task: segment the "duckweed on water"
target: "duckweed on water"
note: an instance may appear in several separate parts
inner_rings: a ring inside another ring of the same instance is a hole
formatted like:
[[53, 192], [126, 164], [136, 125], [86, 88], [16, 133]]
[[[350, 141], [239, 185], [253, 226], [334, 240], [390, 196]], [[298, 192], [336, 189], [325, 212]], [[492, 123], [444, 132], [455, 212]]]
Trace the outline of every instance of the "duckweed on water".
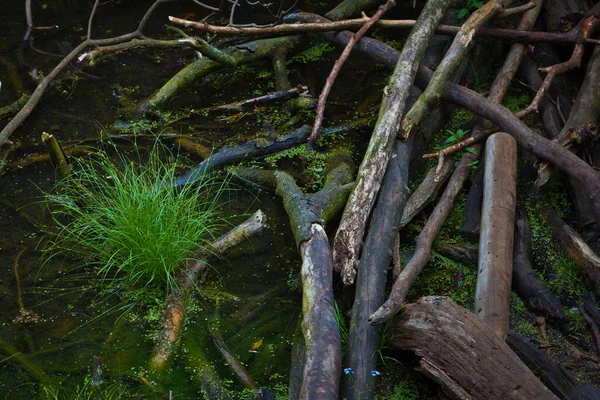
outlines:
[[219, 212], [218, 200], [225, 186], [210, 179], [202, 179], [194, 184], [176, 188], [171, 185], [176, 175], [176, 165], [174, 161], [163, 161], [159, 155], [159, 147], [155, 146], [145, 160], [142, 154], [136, 153], [137, 161], [128, 160], [122, 153], [117, 153], [115, 162], [105, 155], [98, 158], [89, 157], [75, 160], [73, 175], [57, 183], [52, 192], [46, 195], [46, 201], [57, 227], [56, 231], [50, 234], [46, 255], [51, 258], [64, 253], [81, 260], [81, 265], [93, 267], [103, 287], [109, 289], [127, 288], [127, 290], [146, 289], [175, 290], [174, 273], [188, 261], [194, 259], [196, 250], [213, 239], [216, 231], [224, 224]]

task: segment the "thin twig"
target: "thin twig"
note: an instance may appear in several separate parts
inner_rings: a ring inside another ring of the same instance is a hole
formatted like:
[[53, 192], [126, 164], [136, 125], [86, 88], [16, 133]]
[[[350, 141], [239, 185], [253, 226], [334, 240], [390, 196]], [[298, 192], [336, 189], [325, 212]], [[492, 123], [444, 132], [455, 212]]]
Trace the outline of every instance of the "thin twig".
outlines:
[[[304, 23], [300, 24], [286, 23], [274, 26], [263, 27], [249, 26], [223, 26], [213, 25], [203, 22], [191, 21], [170, 16], [169, 19], [172, 23], [224, 36], [236, 36], [259, 37], [279, 36], [296, 33], [337, 31], [358, 29], [367, 22], [369, 18], [361, 18], [323, 23]], [[600, 40], [588, 38], [580, 38], [575, 31], [560, 33], [523, 30], [490, 28], [483, 28], [476, 31], [474, 37], [489, 37], [527, 43], [548, 42], [563, 44], [574, 44], [578, 43], [591, 44], [600, 44]], [[380, 20], [374, 26], [389, 29], [412, 29], [417, 20]], [[452, 36], [456, 35], [460, 30], [460, 26], [440, 25], [435, 29], [437, 34]]]
[[312, 131], [307, 144], [309, 148], [313, 146], [318, 136], [319, 130], [322, 124], [325, 106], [329, 94], [342, 66], [348, 58], [354, 46], [375, 23], [391, 8], [395, 6], [396, 2], [395, 0], [388, 0], [385, 4], [379, 8], [375, 14], [351, 37], [339, 58], [335, 63], [327, 79], [324, 87], [319, 97], [315, 120]]
[[[567, 72], [580, 66], [584, 52], [584, 45], [581, 40], [574, 48], [571, 56], [568, 61], [539, 69], [539, 71], [547, 74], [543, 82], [530, 105], [516, 114], [521, 119], [533, 112], [537, 112], [546, 92], [549, 88], [556, 76]], [[578, 24], [574, 30], [579, 38], [587, 38], [593, 33], [595, 28], [600, 21], [600, 3], [598, 3]]]

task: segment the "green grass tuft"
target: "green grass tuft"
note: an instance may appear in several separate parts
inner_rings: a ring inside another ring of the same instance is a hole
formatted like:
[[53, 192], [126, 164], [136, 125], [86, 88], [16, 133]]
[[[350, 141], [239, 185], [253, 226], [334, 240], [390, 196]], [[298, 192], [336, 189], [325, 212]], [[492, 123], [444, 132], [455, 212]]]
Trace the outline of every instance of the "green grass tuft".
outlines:
[[131, 161], [118, 152], [115, 162], [105, 155], [98, 158], [89, 157], [75, 160], [72, 176], [57, 183], [51, 194], [46, 194], [46, 200], [58, 229], [52, 234], [46, 252], [49, 258], [66, 253], [81, 260], [83, 265], [93, 267], [103, 286], [127, 288], [149, 288], [175, 290], [174, 274], [188, 261], [194, 259], [195, 250], [213, 240], [224, 220], [220, 217], [218, 201], [227, 184], [203, 177], [192, 185], [177, 187], [171, 185], [176, 175], [176, 165], [174, 161], [166, 162], [161, 159], [159, 149], [156, 145], [146, 158], [137, 152], [137, 161]]

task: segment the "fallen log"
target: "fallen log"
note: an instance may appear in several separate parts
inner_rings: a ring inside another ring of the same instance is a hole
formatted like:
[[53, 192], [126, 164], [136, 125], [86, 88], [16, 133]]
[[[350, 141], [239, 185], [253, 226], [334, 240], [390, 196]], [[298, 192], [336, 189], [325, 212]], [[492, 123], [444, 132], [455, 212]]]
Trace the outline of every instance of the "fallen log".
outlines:
[[163, 369], [175, 348], [183, 331], [185, 317], [185, 310], [186, 302], [194, 287], [197, 279], [207, 266], [206, 259], [206, 251], [215, 254], [220, 254], [242, 242], [247, 238], [260, 232], [264, 226], [267, 216], [259, 210], [244, 222], [225, 234], [205, 248], [199, 250], [195, 256], [196, 261], [191, 262], [186, 269], [175, 277], [179, 291], [170, 293], [167, 297], [163, 315], [162, 328], [159, 332], [150, 363], [150, 367], [155, 370]]
[[484, 193], [481, 223], [481, 234], [479, 244], [479, 261], [475, 303], [475, 314], [489, 325], [498, 337], [504, 340], [509, 326], [510, 302], [510, 292], [512, 276], [512, 264], [514, 232], [514, 221], [516, 201], [516, 186], [517, 148], [515, 140], [510, 135], [501, 132], [491, 136], [486, 143], [486, 155], [484, 185]]
[[408, 196], [408, 182], [409, 162], [414, 140], [410, 138], [404, 143], [397, 143], [395, 150], [389, 163], [377, 203], [371, 221], [363, 252], [358, 265], [355, 298], [352, 307], [345, 366], [352, 369], [352, 373], [344, 377], [343, 397], [348, 400], [368, 400], [374, 398], [375, 393], [376, 379], [372, 374], [377, 364], [376, 352], [379, 345], [379, 327], [370, 326], [367, 322], [369, 317], [384, 300], [387, 271], [389, 266], [402, 212]]
[[[305, 347], [302, 380], [297, 397], [302, 400], [322, 399], [336, 400], [338, 396], [339, 380], [341, 373], [341, 342], [335, 315], [332, 281], [333, 275], [331, 252], [328, 239], [323, 226], [342, 208], [353, 185], [351, 181], [353, 174], [351, 163], [346, 157], [339, 156], [331, 161], [324, 187], [318, 192], [307, 195], [302, 193], [291, 176], [285, 172], [257, 170], [237, 168], [233, 171], [234, 175], [251, 182], [253, 181], [275, 189], [278, 196], [282, 198], [284, 207], [289, 217], [291, 226], [302, 260], [301, 272], [303, 292], [303, 316], [302, 327], [305, 343]], [[293, 386], [297, 389], [297, 384], [292, 381]]]
[[536, 346], [535, 342], [529, 341], [517, 334], [509, 331], [506, 341], [511, 348], [519, 357], [540, 379], [551, 391], [562, 399], [569, 400], [591, 400], [600, 398], [600, 391], [595, 387], [588, 383], [581, 383], [576, 379], [561, 365], [554, 362], [550, 359]]
[[[478, 159], [481, 146], [475, 145], [472, 152], [465, 153], [459, 162], [440, 200], [434, 209], [427, 223], [418, 236], [415, 251], [410, 261], [395, 281], [389, 296], [385, 303], [369, 317], [369, 324], [377, 325], [389, 320], [396, 314], [401, 307], [411, 286], [424, 267], [428, 260], [433, 242], [452, 208], [455, 200], [471, 171], [471, 163]], [[490, 88], [490, 99], [481, 98], [495, 107], [502, 99], [510, 83], [518, 68], [523, 53], [520, 44], [514, 44], [499, 74]], [[523, 17], [522, 26], [533, 22], [539, 10], [539, 3], [536, 8], [527, 12]], [[483, 127], [481, 122], [476, 124], [475, 130], [479, 130]], [[458, 85], [449, 83], [445, 87]], [[420, 71], [426, 70], [420, 66]]]
[[[554, 400], [558, 399], [549, 389], [545, 387], [527, 367], [499, 337], [482, 321], [474, 314], [458, 306], [446, 297], [432, 297], [423, 297], [415, 303], [406, 305], [404, 312], [395, 319], [392, 328], [392, 338], [388, 343], [393, 349], [414, 351], [421, 359], [421, 364], [426, 374], [439, 384], [450, 398], [493, 400], [521, 400], [541, 399]], [[437, 373], [433, 374], [428, 366], [434, 366]]]

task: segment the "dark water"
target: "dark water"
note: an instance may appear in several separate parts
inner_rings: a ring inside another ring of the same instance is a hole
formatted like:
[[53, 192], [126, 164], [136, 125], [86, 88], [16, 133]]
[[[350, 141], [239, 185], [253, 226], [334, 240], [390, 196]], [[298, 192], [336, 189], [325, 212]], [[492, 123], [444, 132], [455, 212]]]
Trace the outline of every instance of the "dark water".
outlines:
[[[208, 327], [218, 328], [231, 351], [246, 367], [259, 386], [270, 388], [286, 385], [291, 356], [292, 337], [297, 329], [302, 296], [291, 288], [298, 279], [299, 261], [281, 203], [266, 192], [256, 196], [244, 190], [236, 192], [235, 201], [226, 209], [230, 214], [251, 213], [260, 207], [269, 216], [269, 227], [261, 237], [254, 238], [212, 265], [200, 299], [191, 314], [178, 353], [169, 369], [162, 375], [146, 371], [157, 325], [131, 315], [120, 318], [122, 312], [105, 313], [120, 305], [118, 298], [99, 298], [97, 291], [85, 283], [93, 276], [69, 272], [77, 262], [68, 258], [54, 259], [42, 267], [43, 225], [50, 223], [41, 201], [41, 192], [50, 190], [58, 178], [49, 162], [16, 163], [46, 152], [39, 139], [43, 131], [54, 133], [68, 149], [76, 140], [98, 138], [102, 130], [110, 131], [125, 101], [138, 101], [149, 95], [192, 58], [189, 53], [181, 50], [122, 53], [86, 70], [92, 76], [76, 74], [72, 69], [44, 97], [31, 116], [13, 135], [14, 148], [0, 150], [8, 166], [0, 177], [0, 320], [0, 398], [56, 398], [43, 394], [57, 392], [57, 398], [75, 398], [76, 392], [97, 393], [113, 390], [113, 398], [168, 398], [169, 392], [176, 398], [202, 398], [200, 377], [208, 367], [234, 392], [243, 388], [226, 365], [208, 333]], [[20, 90], [31, 92], [36, 87], [29, 76], [34, 67], [47, 74], [59, 59], [33, 51], [22, 39], [26, 29], [24, 1], [11, 0], [3, 3], [0, 15], [0, 82], [0, 107], [18, 99]], [[80, 43], [85, 34], [91, 1], [63, 1], [33, 4], [34, 22], [40, 25], [59, 25], [57, 29], [35, 34], [34, 46], [42, 51], [61, 54]], [[94, 35], [101, 38], [130, 31], [151, 1], [113, 2], [102, 5], [95, 20]], [[228, 127], [221, 123], [208, 124], [206, 119], [199, 118], [172, 125], [176, 133], [185, 130], [210, 147], [240, 134], [240, 126]], [[146, 33], [162, 32], [167, 15], [184, 15], [192, 6], [175, 3], [161, 7], [151, 20]], [[198, 107], [209, 105], [215, 94], [203, 92], [201, 87], [183, 97]], [[126, 151], [131, 144], [126, 141], [116, 141]], [[27, 316], [20, 316], [21, 307], [32, 312]], [[85, 145], [98, 146], [92, 139]], [[128, 394], [116, 395], [122, 388]]]

